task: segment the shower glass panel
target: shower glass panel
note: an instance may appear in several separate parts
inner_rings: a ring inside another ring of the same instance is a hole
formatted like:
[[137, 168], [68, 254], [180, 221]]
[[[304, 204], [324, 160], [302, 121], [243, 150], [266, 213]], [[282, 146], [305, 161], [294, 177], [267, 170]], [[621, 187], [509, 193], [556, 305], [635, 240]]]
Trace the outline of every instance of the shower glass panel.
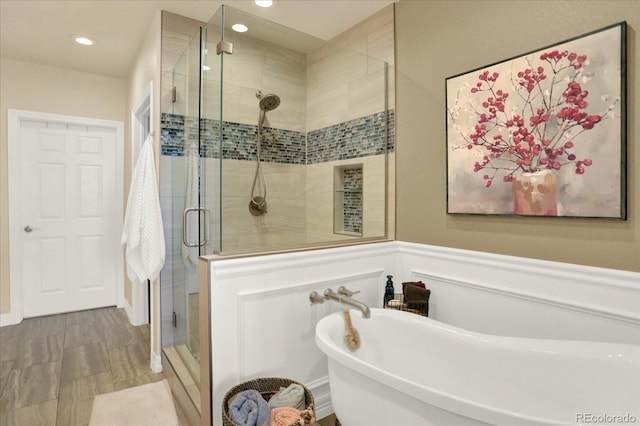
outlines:
[[[215, 226], [216, 214], [214, 208], [218, 192], [215, 188], [217, 163], [211, 159], [209, 141], [207, 137], [207, 120], [203, 115], [202, 87], [201, 82], [203, 74], [209, 70], [203, 63], [206, 54], [202, 40], [205, 34], [202, 29], [192, 40], [173, 69], [173, 84], [175, 96], [171, 114], [164, 114], [165, 121], [172, 121], [166, 126], [172, 126], [178, 135], [179, 145], [171, 159], [171, 178], [172, 256], [173, 316], [172, 333], [163, 332], [163, 346], [172, 348], [171, 354], [176, 352], [198, 389], [200, 385], [200, 348], [198, 283], [197, 268], [199, 255], [214, 254]], [[213, 115], [218, 108], [210, 105], [209, 110]]]
[[[217, 140], [210, 138], [218, 161], [215, 186], [218, 190], [216, 252], [223, 254], [247, 253], [314, 246], [386, 237], [387, 99], [387, 64], [357, 50], [358, 46], [330, 43], [227, 6], [223, 6], [206, 27], [205, 49], [208, 61], [213, 52], [223, 50], [215, 64], [205, 63], [211, 69], [203, 74], [203, 110], [208, 127], [217, 130]], [[358, 183], [359, 193], [345, 195], [336, 191], [333, 169], [358, 164], [362, 172]], [[359, 232], [335, 232], [335, 215], [341, 215], [345, 229], [355, 229]], [[236, 22], [248, 26], [248, 32], [239, 33], [230, 29]]]
[[[190, 324], [192, 317], [191, 313], [193, 294], [197, 294], [197, 281], [193, 259], [193, 250], [184, 246], [182, 233], [187, 232], [186, 237], [193, 239], [194, 235], [193, 214], [188, 218], [191, 226], [187, 229], [182, 229], [185, 223], [183, 219], [185, 208], [198, 206], [194, 205], [193, 192], [197, 190], [198, 167], [197, 162], [198, 124], [198, 103], [199, 91], [197, 83], [199, 58], [199, 37], [195, 37], [174, 68], [174, 86], [175, 90], [174, 115], [181, 118], [182, 136], [183, 140], [182, 155], [174, 158], [172, 198], [172, 216], [174, 225], [172, 237], [173, 271], [173, 347], [195, 381], [200, 381], [197, 366], [196, 343], [191, 340]], [[194, 168], [194, 152], [195, 154], [195, 171]]]

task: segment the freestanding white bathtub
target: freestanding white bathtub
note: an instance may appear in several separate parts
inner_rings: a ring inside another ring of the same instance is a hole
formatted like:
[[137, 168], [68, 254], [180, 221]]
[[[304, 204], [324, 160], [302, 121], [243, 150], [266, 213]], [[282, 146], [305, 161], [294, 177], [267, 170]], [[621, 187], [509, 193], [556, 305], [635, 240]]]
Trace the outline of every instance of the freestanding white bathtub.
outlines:
[[344, 426], [412, 426], [435, 425], [457, 426], [489, 424], [513, 426], [522, 425], [640, 424], [640, 346], [592, 342], [547, 340], [486, 335], [461, 329], [413, 314], [394, 310], [371, 309], [371, 319], [363, 319], [358, 311], [351, 310], [353, 324], [360, 334], [361, 346], [355, 353], [349, 352], [343, 340], [345, 330], [342, 314], [336, 313], [324, 317], [316, 326], [316, 343], [328, 357], [331, 398], [335, 413]]

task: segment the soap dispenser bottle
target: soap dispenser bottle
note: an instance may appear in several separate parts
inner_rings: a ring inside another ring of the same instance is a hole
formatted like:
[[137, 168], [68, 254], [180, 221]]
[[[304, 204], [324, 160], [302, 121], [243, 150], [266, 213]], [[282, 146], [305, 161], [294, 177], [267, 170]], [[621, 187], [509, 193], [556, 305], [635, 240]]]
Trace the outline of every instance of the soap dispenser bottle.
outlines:
[[383, 307], [385, 307], [386, 308], [389, 301], [394, 299], [394, 288], [392, 278], [394, 277], [391, 275], [387, 275], [387, 279], [383, 301]]

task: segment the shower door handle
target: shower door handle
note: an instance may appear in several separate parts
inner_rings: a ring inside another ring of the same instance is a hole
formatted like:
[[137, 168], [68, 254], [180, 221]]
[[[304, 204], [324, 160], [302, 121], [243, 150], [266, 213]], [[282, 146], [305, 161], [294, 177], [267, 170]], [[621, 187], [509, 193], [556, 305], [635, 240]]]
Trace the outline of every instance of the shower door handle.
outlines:
[[[182, 236], [183, 244], [187, 247], [201, 247], [206, 245], [209, 241], [209, 218], [210, 212], [208, 209], [198, 208], [186, 208], [183, 213], [183, 217]], [[204, 233], [200, 232], [199, 233], [197, 242], [190, 242], [188, 239], [188, 227], [187, 222], [188, 215], [193, 213], [197, 213], [200, 220], [200, 215], [204, 213]]]

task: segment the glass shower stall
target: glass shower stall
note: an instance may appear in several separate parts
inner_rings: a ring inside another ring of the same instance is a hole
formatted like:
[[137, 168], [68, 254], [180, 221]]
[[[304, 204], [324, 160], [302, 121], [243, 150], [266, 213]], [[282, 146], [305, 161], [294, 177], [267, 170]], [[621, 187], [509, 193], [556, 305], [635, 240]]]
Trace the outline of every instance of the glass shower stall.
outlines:
[[[161, 202], [165, 219], [171, 223], [166, 255], [170, 262], [161, 275], [163, 321], [162, 334], [163, 349], [180, 356], [196, 388], [200, 386], [200, 336], [198, 318], [197, 257], [211, 254], [234, 255], [331, 245], [349, 242], [385, 238], [387, 234], [387, 159], [393, 114], [387, 103], [387, 63], [367, 55], [367, 50], [343, 40], [328, 42], [227, 6], [223, 6], [193, 38], [169, 76], [163, 77], [163, 94], [171, 97], [171, 107], [162, 111], [161, 161]], [[231, 27], [241, 23], [249, 30], [238, 33]]]

